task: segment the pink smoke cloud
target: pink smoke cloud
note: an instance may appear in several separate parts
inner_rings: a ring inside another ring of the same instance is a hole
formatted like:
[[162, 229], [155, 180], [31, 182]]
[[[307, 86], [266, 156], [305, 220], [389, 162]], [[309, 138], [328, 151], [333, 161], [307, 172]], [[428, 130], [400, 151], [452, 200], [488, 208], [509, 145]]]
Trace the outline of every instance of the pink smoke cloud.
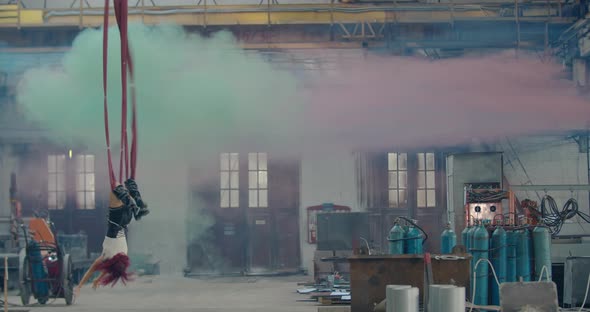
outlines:
[[349, 60], [337, 66], [337, 72], [329, 79], [319, 80], [310, 89], [310, 102], [305, 119], [307, 141], [333, 145], [345, 145], [356, 148], [414, 147], [453, 145], [467, 143], [476, 138], [480, 140], [492, 140], [506, 136], [524, 135], [548, 132], [584, 129], [590, 120], [590, 102], [578, 94], [572, 82], [558, 78], [564, 74], [562, 68], [555, 63], [543, 62], [537, 57], [520, 55], [517, 59], [513, 52], [489, 56], [431, 61], [422, 59], [369, 55], [361, 60]]

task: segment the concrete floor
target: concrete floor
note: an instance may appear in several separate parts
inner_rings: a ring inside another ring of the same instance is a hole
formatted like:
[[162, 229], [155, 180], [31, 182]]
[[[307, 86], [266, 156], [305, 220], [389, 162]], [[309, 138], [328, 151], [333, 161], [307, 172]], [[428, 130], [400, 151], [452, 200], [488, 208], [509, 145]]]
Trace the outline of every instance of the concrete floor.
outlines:
[[[317, 312], [317, 303], [303, 302], [297, 302], [298, 299], [304, 299], [308, 297], [296, 294], [297, 282], [306, 280], [306, 277], [256, 278], [241, 278], [190, 279], [181, 277], [159, 276], [154, 278], [142, 277], [126, 286], [116, 286], [112, 288], [102, 288], [95, 291], [90, 287], [84, 289], [74, 305], [67, 307], [63, 299], [58, 299], [44, 306], [14, 307], [10, 309], [28, 309], [32, 312], [36, 311], [53, 312], [73, 311], [88, 312], [115, 312], [134, 311], [151, 312], [172, 311], [176, 312], [201, 311], [232, 312], [236, 311], [277, 312], [283, 311], [296, 312]], [[10, 296], [9, 303], [19, 303], [20, 299], [15, 296]]]

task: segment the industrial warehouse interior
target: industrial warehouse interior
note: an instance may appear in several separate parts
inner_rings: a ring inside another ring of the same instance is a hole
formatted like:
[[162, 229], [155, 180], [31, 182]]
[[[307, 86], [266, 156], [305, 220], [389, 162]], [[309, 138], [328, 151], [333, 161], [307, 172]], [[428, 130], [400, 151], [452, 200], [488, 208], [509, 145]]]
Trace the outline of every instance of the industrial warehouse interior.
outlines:
[[0, 308], [4, 311], [97, 311], [415, 312], [525, 312], [590, 311], [590, 3], [580, 0], [0, 0], [0, 278]]

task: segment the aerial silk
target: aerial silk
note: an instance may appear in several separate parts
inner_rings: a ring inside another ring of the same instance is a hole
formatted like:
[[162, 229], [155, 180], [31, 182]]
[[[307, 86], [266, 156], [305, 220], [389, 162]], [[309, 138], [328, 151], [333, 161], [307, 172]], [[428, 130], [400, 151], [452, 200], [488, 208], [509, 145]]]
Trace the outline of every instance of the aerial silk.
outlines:
[[[126, 179], [135, 179], [137, 158], [137, 117], [136, 96], [133, 73], [133, 64], [128, 42], [128, 4], [127, 0], [114, 0], [114, 10], [117, 23], [120, 34], [121, 48], [121, 80], [122, 84], [121, 115], [121, 142], [120, 153], [119, 174], [118, 179], [115, 173], [111, 149], [109, 127], [107, 91], [108, 40], [109, 16], [109, 0], [105, 0], [104, 11], [103, 46], [103, 73], [104, 117], [109, 176], [111, 189], [115, 189], [116, 186]], [[131, 116], [131, 148], [129, 149], [128, 135], [127, 130], [127, 105], [127, 75], [129, 72], [130, 87], [132, 107]]]

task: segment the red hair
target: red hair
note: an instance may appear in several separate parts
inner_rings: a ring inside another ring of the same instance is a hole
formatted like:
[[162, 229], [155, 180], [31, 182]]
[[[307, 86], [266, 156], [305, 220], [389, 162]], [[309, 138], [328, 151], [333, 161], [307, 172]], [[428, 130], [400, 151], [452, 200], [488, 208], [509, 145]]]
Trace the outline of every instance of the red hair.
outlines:
[[131, 280], [132, 274], [128, 273], [127, 270], [130, 265], [130, 260], [128, 256], [124, 253], [120, 253], [104, 261], [98, 265], [97, 269], [105, 274], [99, 283], [103, 286], [106, 286], [110, 284], [112, 288], [119, 280], [126, 285], [127, 281]]

